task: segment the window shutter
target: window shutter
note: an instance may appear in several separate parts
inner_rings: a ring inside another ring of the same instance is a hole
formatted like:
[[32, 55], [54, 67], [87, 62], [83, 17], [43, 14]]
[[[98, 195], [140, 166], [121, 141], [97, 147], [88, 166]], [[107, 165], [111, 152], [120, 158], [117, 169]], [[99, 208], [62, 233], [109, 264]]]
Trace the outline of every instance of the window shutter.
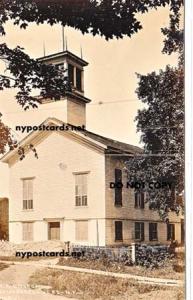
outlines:
[[144, 192], [141, 192], [141, 208], [144, 209]]
[[23, 224], [23, 241], [29, 241], [33, 240], [33, 223], [31, 222], [26, 222], [24, 223]]
[[27, 180], [23, 180], [23, 200], [27, 200], [28, 198], [28, 189]]
[[29, 180], [28, 183], [28, 200], [33, 200], [33, 180]]
[[157, 240], [158, 240], [158, 228], [157, 223], [154, 223], [154, 239]]
[[136, 192], [134, 193], [135, 197], [135, 208], [139, 207], [138, 206], [138, 193]]
[[86, 220], [79, 220], [81, 221], [76, 221], [76, 226], [75, 230], [76, 240], [79, 241], [87, 241], [88, 239], [88, 221]]
[[171, 224], [173, 225], [173, 230], [172, 239], [175, 240], [175, 224]]
[[171, 237], [170, 232], [170, 224], [167, 224], [167, 239], [169, 242], [170, 239], [170, 235]]
[[122, 221], [115, 221], [115, 240], [118, 241], [122, 241], [123, 240], [122, 229]]
[[135, 223], [135, 238], [136, 240], [140, 238], [139, 234], [140, 230], [139, 225], [140, 227], [140, 223], [136, 222]]
[[[118, 187], [120, 188], [115, 187], [115, 205], [120, 206], [122, 206], [122, 188]], [[122, 170], [118, 169], [115, 169], [115, 183], [122, 183]]]
[[153, 237], [152, 232], [153, 228], [152, 227], [152, 223], [149, 223], [149, 239], [151, 242]]
[[175, 240], [175, 225], [173, 224], [167, 224], [167, 240]]
[[144, 223], [141, 223], [141, 241], [144, 241]]

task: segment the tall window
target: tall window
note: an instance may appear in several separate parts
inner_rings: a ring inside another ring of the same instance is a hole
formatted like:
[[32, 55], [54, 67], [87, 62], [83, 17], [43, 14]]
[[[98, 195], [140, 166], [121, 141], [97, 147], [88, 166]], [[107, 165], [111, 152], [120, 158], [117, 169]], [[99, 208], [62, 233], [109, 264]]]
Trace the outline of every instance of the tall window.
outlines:
[[149, 223], [149, 239], [150, 241], [154, 241], [158, 240], [157, 227], [157, 223]]
[[122, 221], [115, 221], [115, 241], [122, 241], [123, 239], [122, 225]]
[[23, 224], [22, 222], [23, 230], [23, 241], [32, 241], [33, 239], [33, 223], [31, 222], [24, 222]]
[[[115, 187], [115, 206], [122, 206], [122, 188], [120, 187]], [[122, 171], [121, 169], [117, 169], [116, 167], [115, 172], [115, 184], [120, 183], [122, 183]]]
[[87, 241], [88, 239], [88, 221], [86, 220], [78, 220], [80, 221], [76, 221], [75, 228], [75, 235], [76, 241]]
[[144, 241], [144, 223], [142, 222], [135, 222], [135, 239], [137, 240]]
[[142, 192], [135, 192], [135, 208], [139, 208], [144, 209], [144, 193]]
[[87, 178], [88, 174], [87, 173], [84, 173], [80, 174], [75, 174], [75, 205], [78, 206], [87, 206], [88, 202], [87, 193]]
[[76, 88], [80, 91], [82, 91], [82, 71], [80, 69], [76, 68]]
[[175, 225], [173, 224], [167, 224], [167, 238], [168, 242], [170, 240], [175, 240]]
[[70, 64], [68, 64], [68, 77], [70, 84], [74, 86], [74, 66]]
[[23, 179], [23, 209], [26, 210], [33, 209], [33, 179]]

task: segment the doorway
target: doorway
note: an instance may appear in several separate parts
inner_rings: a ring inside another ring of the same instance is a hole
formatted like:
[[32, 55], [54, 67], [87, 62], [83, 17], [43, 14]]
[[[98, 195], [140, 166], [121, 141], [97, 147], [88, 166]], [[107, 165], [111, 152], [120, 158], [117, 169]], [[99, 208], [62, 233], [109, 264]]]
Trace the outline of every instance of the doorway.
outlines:
[[60, 222], [49, 222], [48, 225], [48, 239], [51, 240], [60, 240]]

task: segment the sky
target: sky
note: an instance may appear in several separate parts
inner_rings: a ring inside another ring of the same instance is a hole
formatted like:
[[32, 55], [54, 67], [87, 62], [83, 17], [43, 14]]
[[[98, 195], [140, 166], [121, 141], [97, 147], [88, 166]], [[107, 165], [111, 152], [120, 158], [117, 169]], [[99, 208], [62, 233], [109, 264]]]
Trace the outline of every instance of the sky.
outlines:
[[[91, 103], [87, 105], [87, 129], [96, 133], [115, 139], [135, 145], [139, 145], [140, 135], [136, 133], [136, 124], [134, 120], [138, 110], [144, 107], [138, 99], [135, 92], [138, 81], [136, 73], [145, 74], [162, 69], [168, 64], [173, 65], [177, 65], [177, 58], [175, 54], [169, 56], [161, 53], [163, 46], [163, 36], [160, 29], [168, 25], [169, 19], [169, 12], [168, 8], [160, 8], [138, 17], [142, 21], [143, 29], [131, 37], [125, 37], [119, 40], [115, 39], [108, 41], [101, 37], [88, 34], [83, 35], [80, 31], [65, 27], [64, 31], [67, 38], [68, 50], [79, 56], [81, 46], [83, 50], [83, 58], [90, 63], [85, 69], [84, 75], [85, 79], [84, 85], [85, 89], [85, 96], [91, 99]], [[36, 58], [43, 56], [43, 45], [45, 42], [46, 55], [62, 51], [62, 30], [60, 25], [50, 26], [46, 24], [40, 25], [32, 24], [28, 26], [26, 30], [21, 29], [9, 22], [6, 27], [6, 31], [7, 35], [1, 39], [1, 43], [6, 42], [9, 47], [22, 46], [31, 57]], [[27, 117], [30, 125], [36, 121], [37, 112], [24, 112], [14, 98], [16, 90], [0, 91], [0, 112], [3, 113], [3, 121], [14, 130], [16, 125], [22, 125], [22, 120]], [[0, 73], [4, 72], [5, 67], [4, 63], [0, 62]], [[52, 117], [54, 112], [50, 112]], [[18, 134], [18, 138], [22, 137]]]

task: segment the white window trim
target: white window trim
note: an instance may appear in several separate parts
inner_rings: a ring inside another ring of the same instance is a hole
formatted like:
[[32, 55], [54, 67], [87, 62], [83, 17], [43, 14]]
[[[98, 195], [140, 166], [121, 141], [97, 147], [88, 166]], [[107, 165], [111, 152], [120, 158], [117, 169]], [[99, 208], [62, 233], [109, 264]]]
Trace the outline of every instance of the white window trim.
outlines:
[[[77, 208], [88, 208], [89, 204], [88, 206], [88, 179], [87, 181], [87, 195], [86, 193], [87, 199], [87, 205], [82, 205], [82, 198], [81, 201], [81, 205], [76, 205], [76, 191], [74, 194], [74, 198], [75, 202], [74, 207]], [[90, 173], [90, 171], [78, 171], [76, 172], [77, 171], [71, 173], [74, 175], [74, 180], [76, 180], [75, 177], [77, 175], [86, 175]], [[76, 184], [75, 185], [76, 187]]]

